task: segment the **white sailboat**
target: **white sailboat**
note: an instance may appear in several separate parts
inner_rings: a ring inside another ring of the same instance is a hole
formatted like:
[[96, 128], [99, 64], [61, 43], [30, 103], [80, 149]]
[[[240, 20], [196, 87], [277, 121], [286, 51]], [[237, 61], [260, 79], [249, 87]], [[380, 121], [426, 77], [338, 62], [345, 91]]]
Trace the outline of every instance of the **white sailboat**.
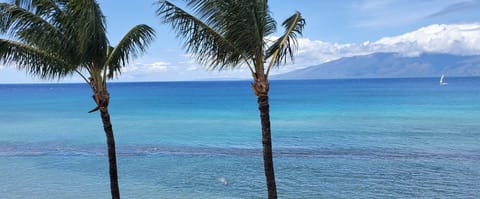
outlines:
[[440, 80], [440, 84], [441, 86], [449, 84], [445, 81], [444, 76], [442, 73]]

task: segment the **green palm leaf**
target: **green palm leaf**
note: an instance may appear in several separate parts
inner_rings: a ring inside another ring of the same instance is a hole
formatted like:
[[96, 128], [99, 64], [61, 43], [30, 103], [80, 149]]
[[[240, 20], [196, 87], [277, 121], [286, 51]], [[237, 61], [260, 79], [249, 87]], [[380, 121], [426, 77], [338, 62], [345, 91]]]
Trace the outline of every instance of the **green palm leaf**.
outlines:
[[303, 19], [300, 13], [298, 11], [281, 24], [286, 28], [285, 33], [274, 42], [267, 51], [266, 56], [271, 59], [269, 66], [267, 70], [267, 76], [272, 65], [278, 66], [281, 64], [286, 62], [289, 57], [293, 62], [294, 53], [298, 47], [297, 39], [297, 35], [301, 35], [305, 24], [305, 19]]
[[72, 72], [74, 68], [69, 67], [67, 63], [59, 57], [44, 51], [31, 46], [16, 42], [2, 39], [0, 39], [0, 60], [2, 60], [3, 64], [8, 64], [15, 63], [18, 68], [25, 69], [30, 73], [41, 78], [48, 79], [52, 79], [59, 78], [63, 77]]
[[[49, 10], [54, 10], [56, 11], [61, 8], [45, 3], [40, 5], [46, 7], [36, 7], [30, 4], [22, 3], [26, 8], [24, 8], [9, 4], [1, 3], [0, 6], [0, 24], [1, 32], [8, 35], [18, 41], [27, 44], [34, 46], [45, 51], [48, 51], [54, 54], [62, 55], [71, 54], [74, 59], [76, 54], [75, 49], [71, 48], [74, 41], [68, 37], [61, 31], [63, 23], [63, 17], [59, 14], [48, 13], [43, 16], [32, 13], [31, 10], [36, 11], [41, 13], [45, 13]], [[37, 0], [37, 4], [48, 0]]]
[[[160, 1], [160, 6], [157, 11], [157, 15], [161, 16], [163, 22], [171, 25], [178, 37], [183, 39], [184, 47], [187, 53], [191, 53], [195, 54], [198, 62], [207, 65], [212, 69], [218, 69], [220, 70], [227, 66], [234, 67], [238, 65], [243, 60], [248, 60], [242, 49], [238, 48], [235, 44], [225, 38], [222, 34], [220, 23], [215, 21], [216, 18], [220, 18], [213, 13], [213, 10], [208, 10], [215, 5], [220, 5], [219, 1], [212, 1], [198, 2], [192, 1], [189, 5], [194, 8], [197, 8], [197, 12], [203, 13], [201, 18], [196, 17], [188, 13], [184, 10], [167, 1], [164, 2]], [[207, 19], [206, 21], [202, 21], [202, 17]]]
[[136, 26], [129, 31], [111, 51], [108, 55], [107, 62], [106, 60], [105, 64], [108, 68], [108, 72], [107, 77], [112, 78], [117, 74], [121, 73], [120, 67], [125, 66], [129, 62], [130, 58], [136, 58], [140, 53], [144, 53], [151, 42], [154, 38], [155, 31], [150, 27], [146, 25], [142, 24]]
[[[66, 27], [66, 35], [77, 41], [78, 55], [85, 61], [93, 63], [103, 63], [106, 59], [106, 54], [109, 44], [106, 34], [106, 25], [105, 18], [98, 4], [95, 0], [70, 0], [68, 4], [66, 4], [65, 13], [68, 16], [66, 24], [70, 27]], [[95, 67], [103, 68], [103, 64], [101, 65], [96, 64]]]

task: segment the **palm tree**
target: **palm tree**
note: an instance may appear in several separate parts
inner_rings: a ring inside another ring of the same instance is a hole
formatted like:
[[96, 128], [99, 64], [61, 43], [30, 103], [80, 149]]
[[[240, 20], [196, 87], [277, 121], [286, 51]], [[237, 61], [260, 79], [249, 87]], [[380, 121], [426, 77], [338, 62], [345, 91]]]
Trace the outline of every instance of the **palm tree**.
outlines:
[[178, 37], [182, 38], [186, 52], [196, 55], [197, 61], [209, 67], [209, 69], [220, 70], [244, 66], [249, 68], [253, 78], [252, 89], [258, 100], [258, 105], [261, 120], [264, 167], [268, 192], [268, 198], [277, 198], [272, 151], [269, 111], [269, 83], [268, 78], [271, 68], [286, 62], [288, 58], [293, 59], [293, 53], [297, 46], [296, 36], [301, 35], [305, 22], [300, 13], [296, 12], [284, 21], [285, 32], [277, 39], [272, 36], [276, 29], [276, 24], [268, 8], [268, 0], [186, 0], [185, 6], [191, 13], [168, 1], [159, 0], [157, 14], [162, 19], [163, 23], [170, 24]]
[[89, 112], [99, 111], [103, 123], [108, 149], [110, 183], [112, 198], [120, 198], [120, 194], [118, 182], [116, 157], [114, 136], [108, 108], [110, 97], [107, 87], [107, 80], [117, 77], [120, 73], [123, 66], [127, 65], [129, 61], [144, 52], [154, 37], [154, 30], [146, 25], [137, 25], [127, 32], [115, 47], [110, 46], [106, 33], [106, 20], [96, 0], [16, 0], [9, 3], [0, 3], [0, 30], [3, 35], [7, 35], [8, 39], [0, 38], [0, 60], [5, 64], [15, 64], [17, 68], [26, 70], [33, 75], [45, 79], [59, 79], [74, 74], [80, 75], [91, 88], [96, 107]]

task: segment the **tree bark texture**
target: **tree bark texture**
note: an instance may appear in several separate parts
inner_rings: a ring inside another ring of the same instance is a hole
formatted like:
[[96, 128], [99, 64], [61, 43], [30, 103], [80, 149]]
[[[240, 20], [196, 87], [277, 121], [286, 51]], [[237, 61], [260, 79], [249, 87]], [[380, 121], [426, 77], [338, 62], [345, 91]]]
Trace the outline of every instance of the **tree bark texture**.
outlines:
[[95, 94], [96, 101], [100, 112], [106, 137], [107, 146], [108, 150], [109, 168], [110, 180], [110, 184], [112, 199], [120, 199], [120, 194], [119, 187], [117, 170], [116, 151], [114, 136], [113, 130], [108, 110], [108, 106], [110, 97], [107, 91], [103, 91]]
[[112, 126], [110, 119], [110, 114], [109, 116], [108, 110], [102, 111], [101, 109], [101, 115], [104, 127], [106, 138], [108, 150], [109, 165], [110, 181], [110, 185], [112, 197], [112, 199], [120, 199], [120, 196], [118, 180], [117, 168], [116, 153], [115, 143], [113, 131]]
[[260, 114], [262, 131], [263, 156], [264, 160], [264, 167], [265, 173], [268, 192], [268, 199], [277, 199], [277, 195], [275, 178], [272, 151], [271, 129], [270, 127], [269, 104], [269, 100], [267, 95], [258, 96], [258, 106]]

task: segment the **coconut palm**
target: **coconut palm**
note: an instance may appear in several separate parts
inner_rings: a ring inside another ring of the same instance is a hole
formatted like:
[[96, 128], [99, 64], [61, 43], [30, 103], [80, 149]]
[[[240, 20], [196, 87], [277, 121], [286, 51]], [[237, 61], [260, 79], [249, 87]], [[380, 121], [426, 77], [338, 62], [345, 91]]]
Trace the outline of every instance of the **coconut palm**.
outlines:
[[146, 25], [137, 25], [127, 32], [115, 47], [110, 46], [106, 33], [106, 25], [105, 18], [96, 0], [16, 0], [9, 3], [0, 3], [0, 31], [6, 38], [0, 38], [0, 60], [5, 64], [15, 64], [17, 68], [26, 70], [32, 75], [46, 79], [58, 79], [71, 75], [78, 74], [91, 88], [96, 107], [89, 112], [99, 111], [102, 120], [107, 142], [109, 163], [110, 182], [112, 198], [120, 198], [118, 179], [114, 136], [108, 108], [110, 97], [107, 87], [107, 80], [117, 77], [120, 73], [123, 66], [127, 65], [129, 61], [144, 52], [155, 36], [152, 28]]
[[269, 84], [268, 77], [272, 66], [278, 66], [289, 59], [293, 59], [293, 53], [297, 46], [296, 36], [301, 35], [305, 22], [300, 13], [296, 12], [282, 23], [286, 31], [279, 37], [271, 36], [276, 30], [276, 24], [268, 8], [268, 0], [186, 0], [185, 9], [168, 1], [159, 0], [157, 14], [162, 19], [163, 23], [170, 24], [178, 37], [182, 38], [186, 52], [196, 55], [197, 61], [210, 69], [219, 70], [241, 67], [248, 67], [253, 77], [252, 88], [258, 99], [258, 105], [261, 120], [264, 166], [269, 199], [277, 197], [272, 154], [271, 134], [269, 112]]

